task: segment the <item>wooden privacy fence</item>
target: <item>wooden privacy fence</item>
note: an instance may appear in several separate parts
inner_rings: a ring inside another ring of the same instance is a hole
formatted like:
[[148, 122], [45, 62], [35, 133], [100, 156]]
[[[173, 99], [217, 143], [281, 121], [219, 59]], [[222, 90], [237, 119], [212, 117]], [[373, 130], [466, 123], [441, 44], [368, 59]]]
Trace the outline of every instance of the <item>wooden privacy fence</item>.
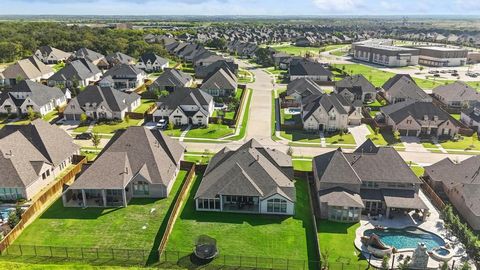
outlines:
[[446, 205], [445, 204], [443, 201], [430, 186], [425, 180], [423, 177], [420, 177], [420, 178], [422, 182], [421, 187], [423, 191], [429, 198], [435, 207], [440, 210], [440, 211], [444, 209]]
[[170, 235], [173, 229], [176, 219], [180, 213], [182, 204], [187, 197], [188, 196], [188, 192], [193, 182], [195, 174], [195, 163], [189, 162], [182, 162], [180, 166], [182, 170], [188, 169], [189, 171], [183, 184], [172, 210], [168, 219], [167, 224], [160, 243], [158, 248], [159, 256], [161, 256], [164, 251]]
[[63, 176], [59, 179], [39, 196], [28, 208], [22, 215], [20, 220], [18, 224], [0, 241], [0, 252], [5, 251], [23, 231], [28, 224], [29, 224], [49, 206], [62, 193], [64, 185], [72, 182], [76, 175], [81, 172], [83, 164], [87, 163], [87, 158], [83, 156], [74, 156], [72, 161], [75, 165], [67, 174]]
[[[252, 90], [245, 88], [242, 93], [240, 100], [240, 104], [235, 115], [234, 122], [235, 127], [239, 128], [239, 125], [241, 125], [240, 121], [242, 120], [240, 116], [243, 109], [245, 107], [249, 97], [250, 97], [251, 93]], [[246, 108], [247, 111], [250, 108]]]

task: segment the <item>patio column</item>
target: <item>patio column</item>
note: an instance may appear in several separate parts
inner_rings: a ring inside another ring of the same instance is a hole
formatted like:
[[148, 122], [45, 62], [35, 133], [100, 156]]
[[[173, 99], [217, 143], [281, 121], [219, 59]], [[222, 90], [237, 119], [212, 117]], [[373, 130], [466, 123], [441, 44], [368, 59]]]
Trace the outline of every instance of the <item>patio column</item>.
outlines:
[[223, 195], [220, 195], [220, 211], [223, 211]]
[[103, 206], [106, 207], [107, 205], [106, 190], [104, 189], [102, 189]]
[[86, 200], [86, 196], [85, 191], [86, 190], [82, 189], [82, 194], [83, 206], [86, 207], [87, 207]]
[[388, 220], [390, 212], [390, 207], [387, 207], [386, 212], [386, 217]]
[[429, 211], [430, 210], [424, 209], [423, 212], [422, 221], [426, 221]]
[[127, 200], [126, 193], [125, 189], [122, 189], [123, 206], [126, 207], [127, 207]]

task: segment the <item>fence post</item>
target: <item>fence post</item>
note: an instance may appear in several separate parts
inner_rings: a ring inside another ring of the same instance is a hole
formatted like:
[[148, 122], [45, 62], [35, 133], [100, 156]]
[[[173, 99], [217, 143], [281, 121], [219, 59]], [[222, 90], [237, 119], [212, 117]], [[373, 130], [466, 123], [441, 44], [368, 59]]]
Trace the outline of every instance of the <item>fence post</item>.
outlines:
[[66, 257], [69, 258], [68, 249], [68, 247], [65, 247], [65, 249]]
[[289, 269], [289, 259], [287, 259], [287, 270]]
[[83, 247], [81, 247], [81, 254], [83, 260], [84, 258], [84, 256]]
[[19, 247], [20, 255], [23, 256], [23, 254], [22, 245], [19, 245]]
[[111, 248], [112, 259], [115, 260], [115, 257], [113, 248]]
[[96, 248], [96, 253], [97, 258], [98, 260], [99, 256], [98, 248]]
[[36, 245], [33, 246], [35, 255], [36, 257], [37, 255]]
[[50, 246], [50, 257], [53, 257], [52, 246]]

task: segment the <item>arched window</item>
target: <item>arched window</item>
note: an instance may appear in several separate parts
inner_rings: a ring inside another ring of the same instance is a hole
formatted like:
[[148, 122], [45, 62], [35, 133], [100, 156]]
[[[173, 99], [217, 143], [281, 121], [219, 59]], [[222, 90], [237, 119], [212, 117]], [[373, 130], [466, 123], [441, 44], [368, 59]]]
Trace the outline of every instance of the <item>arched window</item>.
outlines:
[[287, 211], [287, 201], [282, 199], [276, 198], [271, 199], [267, 200], [267, 212], [278, 213], [286, 213]]

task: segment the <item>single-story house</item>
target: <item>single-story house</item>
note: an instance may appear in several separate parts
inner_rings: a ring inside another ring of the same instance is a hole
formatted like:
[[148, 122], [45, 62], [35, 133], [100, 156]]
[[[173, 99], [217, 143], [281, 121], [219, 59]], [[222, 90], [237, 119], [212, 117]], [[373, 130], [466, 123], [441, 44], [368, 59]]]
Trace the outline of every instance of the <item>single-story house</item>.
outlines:
[[389, 103], [396, 103], [408, 100], [420, 101], [427, 102], [431, 102], [432, 98], [416, 84], [416, 82], [412, 79], [410, 75], [406, 74], [396, 74], [388, 80], [382, 87], [382, 89], [385, 94], [385, 96]]
[[118, 131], [105, 147], [92, 165], [81, 174], [68, 188], [62, 195], [63, 207], [126, 207], [132, 198], [167, 198], [174, 184], [180, 168], [180, 161], [183, 157], [184, 149], [178, 142], [168, 137], [158, 130], [151, 130], [141, 126], [132, 126], [125, 130]]
[[185, 73], [180, 70], [174, 69], [165, 69], [165, 71], [148, 87], [149, 91], [166, 91], [170, 92], [174, 91], [178, 87], [189, 87], [193, 84], [193, 79], [190, 75]]
[[442, 85], [437, 87], [432, 90], [433, 95], [450, 109], [455, 110], [460, 110], [468, 108], [480, 101], [480, 94], [476, 90], [463, 82], [457, 81], [446, 85]]
[[213, 157], [207, 167], [202, 180], [195, 195], [195, 206], [197, 211], [236, 212], [258, 214], [291, 215], [295, 214], [296, 192], [293, 180], [293, 167], [291, 157], [280, 151], [264, 147], [253, 138], [236, 150], [224, 148]]
[[34, 81], [39, 82], [44, 79], [48, 78], [54, 74], [54, 72], [52, 68], [46, 65], [35, 56], [31, 56], [31, 57], [17, 61], [16, 63], [7, 67], [2, 73], [4, 84], [8, 85], [12, 85], [16, 84], [17, 79]]
[[165, 70], [168, 66], [169, 65], [169, 61], [168, 60], [157, 55], [153, 53], [145, 53], [140, 56], [140, 57], [137, 62], [136, 67], [146, 71], [147, 72], [154, 72], [161, 71]]
[[126, 112], [133, 112], [141, 103], [141, 96], [135, 93], [127, 93], [121, 92], [110, 87], [102, 87], [95, 85], [91, 85], [87, 87], [68, 103], [64, 111], [64, 118], [67, 120], [71, 120], [76, 121], [80, 120], [82, 114], [86, 114], [86, 116], [92, 119], [118, 119], [123, 120]]
[[158, 121], [166, 118], [176, 126], [186, 125], [190, 124], [194, 125], [207, 126], [209, 122], [209, 117], [213, 114], [214, 108], [214, 102], [212, 96], [202, 90], [180, 87], [176, 89], [166, 97], [161, 97], [157, 105], [157, 111], [154, 112], [153, 117], [154, 121]]
[[403, 136], [431, 136], [438, 137], [442, 136], [453, 137], [459, 132], [459, 124], [452, 116], [439, 107], [430, 102], [425, 102], [410, 100], [401, 102], [383, 107], [380, 110], [385, 117], [386, 124], [391, 125], [394, 132], [397, 131]]
[[214, 73], [204, 79], [202, 84], [200, 88], [211, 95], [215, 97], [230, 97], [235, 95], [238, 85], [237, 81], [237, 77], [228, 69], [221, 68]]
[[294, 63], [290, 63], [289, 72], [289, 77], [291, 81], [302, 78], [307, 78], [316, 81], [320, 82], [331, 81], [333, 80], [333, 73], [325, 68], [322, 64], [315, 62], [305, 60], [303, 61], [298, 61]]
[[68, 63], [68, 64], [50, 77], [48, 79], [48, 86], [57, 86], [61, 88], [81, 87], [85, 87], [91, 83], [98, 81], [101, 78], [102, 74], [101, 70], [95, 65], [91, 62], [85, 59], [79, 59]]
[[41, 46], [35, 51], [34, 55], [41, 61], [45, 64], [56, 64], [59, 62], [65, 62], [71, 55], [71, 53], [65, 52], [59, 49], [49, 46]]
[[73, 143], [73, 138], [62, 129], [54, 125], [51, 125], [43, 120], [37, 119], [26, 125], [7, 125], [0, 130], [0, 176], [0, 200], [4, 202], [7, 201], [16, 201], [20, 199], [30, 200], [34, 197], [43, 189], [54, 182], [55, 178], [71, 165], [73, 156], [79, 153], [79, 147]]

